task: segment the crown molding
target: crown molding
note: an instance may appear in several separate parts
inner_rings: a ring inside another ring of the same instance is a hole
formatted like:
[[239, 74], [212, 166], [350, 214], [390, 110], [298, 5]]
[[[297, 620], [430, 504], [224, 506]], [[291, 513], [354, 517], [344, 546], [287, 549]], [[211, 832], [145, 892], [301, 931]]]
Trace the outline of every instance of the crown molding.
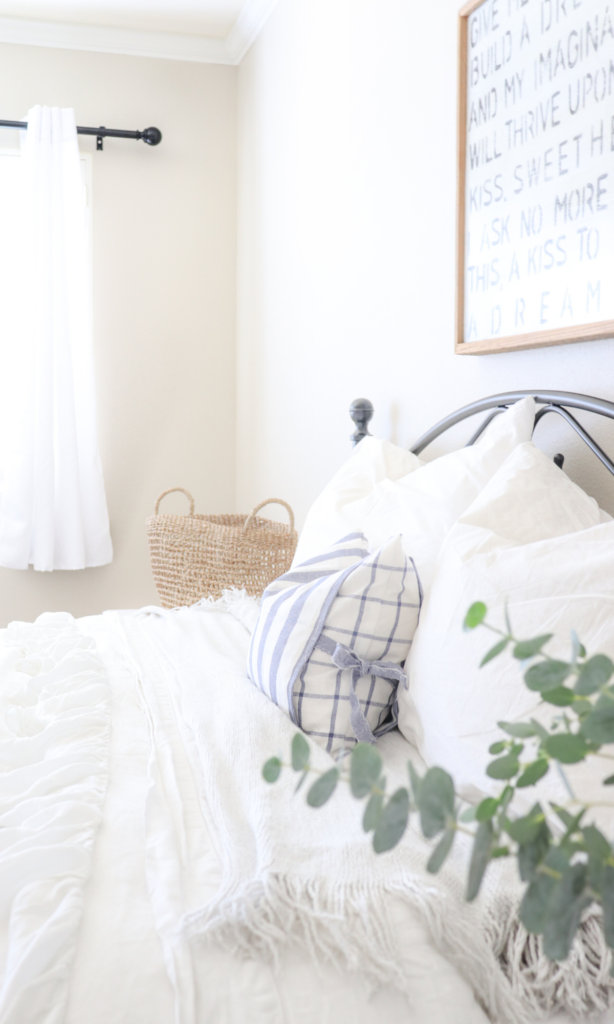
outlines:
[[225, 40], [225, 44], [233, 64], [239, 64], [261, 31], [279, 0], [248, 0]]
[[245, 6], [225, 40], [195, 35], [57, 22], [47, 22], [27, 19], [0, 17], [0, 43], [6, 43], [176, 60], [233, 65], [239, 64], [266, 22], [278, 0], [248, 0]]

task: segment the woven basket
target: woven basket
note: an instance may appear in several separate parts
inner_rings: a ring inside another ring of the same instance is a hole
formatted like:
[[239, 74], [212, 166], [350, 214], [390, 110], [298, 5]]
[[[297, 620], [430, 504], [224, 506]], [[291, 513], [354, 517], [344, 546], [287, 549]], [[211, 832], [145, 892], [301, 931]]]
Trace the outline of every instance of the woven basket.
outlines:
[[[154, 514], [146, 522], [152, 570], [162, 607], [169, 608], [192, 604], [203, 597], [221, 597], [223, 590], [232, 587], [246, 590], [248, 594], [259, 597], [271, 582], [290, 569], [299, 537], [294, 529], [294, 514], [289, 504], [279, 499], [269, 499], [257, 505], [249, 515], [195, 515], [193, 496], [183, 488], [172, 488], [163, 492], [156, 501]], [[173, 491], [182, 491], [190, 500], [190, 513], [184, 516], [157, 514], [161, 500]], [[255, 514], [269, 503], [281, 504], [288, 510], [290, 521], [289, 526], [259, 517]]]

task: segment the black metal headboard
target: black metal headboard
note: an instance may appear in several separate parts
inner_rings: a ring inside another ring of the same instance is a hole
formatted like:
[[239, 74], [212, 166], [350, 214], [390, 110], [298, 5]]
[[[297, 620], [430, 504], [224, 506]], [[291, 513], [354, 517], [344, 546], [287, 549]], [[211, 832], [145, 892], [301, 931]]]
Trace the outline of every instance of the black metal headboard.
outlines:
[[[533, 397], [539, 408], [535, 418], [535, 428], [543, 417], [550, 413], [560, 415], [576, 432], [608, 470], [614, 475], [614, 463], [585, 429], [568, 410], [572, 408], [598, 414], [614, 420], [614, 403], [606, 400], [574, 393], [549, 391], [514, 391], [491, 396], [467, 405], [439, 422], [419, 439], [410, 449], [417, 456], [433, 441], [450, 428], [478, 413], [487, 411], [488, 415], [470, 439], [467, 446], [474, 444], [492, 420], [510, 405], [528, 396]], [[357, 428], [352, 438], [354, 445], [369, 435], [368, 426], [374, 411], [372, 403], [367, 399], [357, 399], [350, 406], [350, 415]], [[556, 456], [555, 461], [562, 467], [564, 457]]]

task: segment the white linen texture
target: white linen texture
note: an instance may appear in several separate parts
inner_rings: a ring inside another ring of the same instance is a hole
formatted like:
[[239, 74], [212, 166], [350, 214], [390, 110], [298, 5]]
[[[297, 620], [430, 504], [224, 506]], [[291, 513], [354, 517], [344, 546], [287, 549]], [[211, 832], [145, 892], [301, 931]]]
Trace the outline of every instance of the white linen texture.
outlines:
[[534, 425], [535, 405], [533, 398], [529, 397], [516, 403], [495, 418], [475, 445], [454, 451], [425, 463], [414, 455], [386, 442], [370, 437], [364, 438], [311, 507], [298, 543], [293, 566], [317, 555], [345, 534], [356, 531], [364, 532], [370, 552], [381, 546], [391, 536], [402, 534], [404, 551], [414, 559], [425, 594], [429, 591], [438, 552], [450, 528], [474, 500], [517, 445], [531, 440]]
[[82, 633], [70, 615], [60, 613], [41, 615], [34, 624], [14, 622], [3, 634], [0, 661], [2, 684], [0, 695], [0, 1024], [55, 1024], [64, 1018], [82, 911], [85, 884], [90, 874], [94, 841], [100, 824], [107, 785], [110, 719], [108, 678], [92, 639]]
[[400, 536], [390, 538], [382, 547], [369, 556], [364, 535], [354, 532], [274, 581], [263, 593], [259, 618], [251, 640], [247, 671], [251, 680], [295, 722], [298, 726], [330, 752], [348, 749], [358, 741], [374, 743], [376, 737], [395, 727], [398, 720], [397, 688], [408, 684], [402, 666], [407, 658], [419, 616], [422, 594], [414, 562], [404, 553]]
[[10, 434], [4, 439], [0, 513], [0, 565], [17, 569], [78, 569], [110, 563], [113, 554], [97, 435], [92, 338], [91, 285], [89, 280], [88, 229], [85, 197], [73, 110], [36, 106], [27, 113], [28, 130], [21, 133], [22, 193], [16, 199], [22, 206], [23, 234], [15, 258], [20, 268], [16, 278], [20, 285], [14, 294], [2, 294], [6, 320], [4, 330], [6, 384], [4, 398], [9, 404]]

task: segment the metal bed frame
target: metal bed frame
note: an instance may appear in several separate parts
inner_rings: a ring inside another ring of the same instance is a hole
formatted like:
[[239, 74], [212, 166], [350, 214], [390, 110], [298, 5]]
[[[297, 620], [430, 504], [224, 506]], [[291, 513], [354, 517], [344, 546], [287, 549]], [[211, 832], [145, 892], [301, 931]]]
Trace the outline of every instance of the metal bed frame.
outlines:
[[[510, 405], [531, 395], [540, 407], [535, 417], [535, 427], [548, 413], [554, 413], [562, 417], [573, 429], [609, 471], [614, 476], [614, 463], [587, 431], [569, 411], [570, 408], [601, 415], [614, 421], [614, 403], [606, 400], [575, 393], [550, 391], [512, 391], [491, 396], [465, 406], [442, 420], [420, 438], [409, 450], [417, 456], [431, 443], [448, 429], [478, 413], [486, 411], [488, 415], [468, 441], [467, 446], [473, 445], [493, 419]], [[374, 408], [369, 399], [356, 399], [350, 407], [350, 415], [357, 429], [351, 438], [354, 446], [369, 434], [368, 425], [373, 416]], [[559, 454], [553, 459], [561, 469], [565, 456]]]

